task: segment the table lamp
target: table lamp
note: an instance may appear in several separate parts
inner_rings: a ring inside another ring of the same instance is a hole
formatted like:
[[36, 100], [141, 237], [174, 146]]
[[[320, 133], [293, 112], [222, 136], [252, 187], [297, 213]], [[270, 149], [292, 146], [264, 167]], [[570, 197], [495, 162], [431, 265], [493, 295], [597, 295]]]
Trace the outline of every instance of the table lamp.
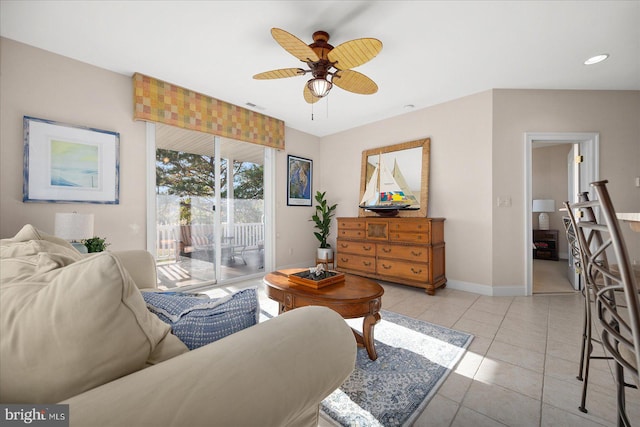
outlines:
[[88, 253], [86, 246], [78, 241], [93, 237], [94, 214], [79, 214], [75, 212], [73, 213], [56, 213], [55, 218], [55, 236], [70, 241], [73, 246], [81, 253]]
[[549, 217], [547, 212], [555, 212], [555, 201], [548, 199], [535, 199], [533, 201], [532, 212], [539, 212], [539, 230], [549, 230]]

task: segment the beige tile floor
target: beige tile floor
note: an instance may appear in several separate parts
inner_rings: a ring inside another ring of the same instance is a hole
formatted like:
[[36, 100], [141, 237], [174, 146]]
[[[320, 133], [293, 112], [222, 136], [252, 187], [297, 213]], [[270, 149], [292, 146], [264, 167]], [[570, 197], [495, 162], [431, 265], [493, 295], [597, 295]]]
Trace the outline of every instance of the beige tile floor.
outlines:
[[544, 293], [570, 293], [575, 292], [568, 278], [568, 262], [565, 258], [558, 261], [533, 259], [532, 267], [533, 267], [533, 294]]
[[[438, 290], [435, 296], [429, 296], [420, 289], [391, 284], [382, 283], [384, 288], [383, 309], [470, 333], [476, 336], [464, 357], [442, 385], [414, 426], [429, 426], [481, 427], [488, 426], [616, 426], [615, 386], [610, 362], [596, 359], [592, 363], [586, 415], [578, 410], [582, 385], [577, 379], [582, 325], [583, 301], [581, 294], [536, 295], [529, 297], [489, 297], [446, 288]], [[640, 425], [640, 391], [627, 388], [627, 410], [633, 425]], [[260, 281], [253, 280], [234, 285], [234, 288], [259, 285], [261, 289], [261, 303], [265, 308], [274, 302], [266, 298]], [[320, 426], [330, 426], [329, 422], [322, 420]]]

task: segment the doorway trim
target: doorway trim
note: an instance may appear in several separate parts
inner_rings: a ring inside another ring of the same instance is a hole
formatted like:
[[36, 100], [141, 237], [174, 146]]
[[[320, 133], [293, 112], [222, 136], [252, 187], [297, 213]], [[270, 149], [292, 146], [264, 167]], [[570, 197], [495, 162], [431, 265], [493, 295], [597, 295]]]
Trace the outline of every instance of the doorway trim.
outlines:
[[532, 215], [531, 207], [532, 193], [532, 157], [533, 143], [564, 144], [580, 143], [581, 153], [585, 158], [580, 179], [580, 188], [590, 192], [590, 198], [592, 198], [591, 190], [588, 184], [599, 179], [599, 133], [595, 132], [525, 132], [524, 138], [525, 146], [525, 175], [524, 203], [525, 221], [523, 233], [524, 237], [524, 245], [523, 249], [525, 269], [524, 275], [525, 295], [530, 297], [533, 293], [533, 262], [531, 245]]

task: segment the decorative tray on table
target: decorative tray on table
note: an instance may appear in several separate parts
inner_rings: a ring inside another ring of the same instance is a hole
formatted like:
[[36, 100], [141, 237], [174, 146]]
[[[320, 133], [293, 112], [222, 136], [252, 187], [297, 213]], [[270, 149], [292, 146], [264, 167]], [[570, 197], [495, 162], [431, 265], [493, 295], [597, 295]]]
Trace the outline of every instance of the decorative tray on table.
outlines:
[[344, 273], [329, 270], [320, 272], [320, 274], [316, 274], [311, 268], [297, 273], [289, 274], [288, 278], [290, 282], [318, 289], [326, 286], [344, 281], [345, 277]]

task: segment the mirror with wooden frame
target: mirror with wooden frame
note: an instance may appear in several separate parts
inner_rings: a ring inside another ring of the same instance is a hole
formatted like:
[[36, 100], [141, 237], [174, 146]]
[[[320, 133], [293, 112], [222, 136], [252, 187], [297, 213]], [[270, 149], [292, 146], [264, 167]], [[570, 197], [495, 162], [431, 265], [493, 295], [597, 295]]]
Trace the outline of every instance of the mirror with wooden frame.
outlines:
[[[429, 171], [430, 149], [430, 137], [419, 140], [366, 150], [362, 153], [362, 160], [360, 194], [361, 206], [366, 205], [367, 198], [374, 194], [379, 198], [384, 192], [380, 184], [380, 178], [385, 176], [404, 193], [407, 198], [402, 207], [390, 215], [400, 217], [426, 217], [428, 204]], [[372, 216], [390, 216], [384, 213], [360, 207], [359, 217]]]

